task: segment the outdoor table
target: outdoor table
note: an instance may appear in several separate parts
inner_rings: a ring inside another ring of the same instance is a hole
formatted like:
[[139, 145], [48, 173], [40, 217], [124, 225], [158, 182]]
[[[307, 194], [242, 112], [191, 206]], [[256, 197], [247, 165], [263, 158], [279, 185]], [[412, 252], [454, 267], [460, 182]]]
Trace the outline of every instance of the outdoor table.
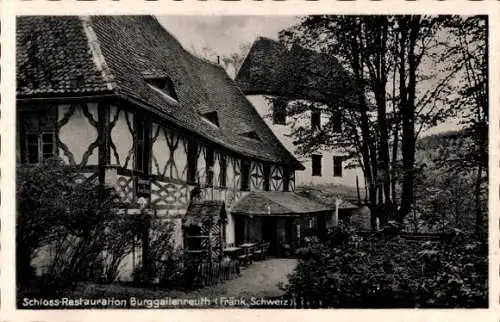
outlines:
[[232, 260], [236, 260], [237, 258], [238, 251], [242, 248], [239, 247], [227, 247], [223, 249], [223, 252], [229, 256]]
[[250, 249], [256, 246], [258, 244], [254, 243], [245, 243], [238, 246], [243, 249], [245, 253], [246, 258], [246, 262], [248, 265], [251, 261], [251, 256]]

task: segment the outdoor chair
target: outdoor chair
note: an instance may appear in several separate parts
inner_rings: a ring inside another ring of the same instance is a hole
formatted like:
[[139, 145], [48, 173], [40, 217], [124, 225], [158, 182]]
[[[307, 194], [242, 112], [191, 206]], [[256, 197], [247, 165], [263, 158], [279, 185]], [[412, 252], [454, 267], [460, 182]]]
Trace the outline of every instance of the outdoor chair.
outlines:
[[247, 254], [247, 260], [250, 265], [254, 259], [255, 255], [254, 257], [254, 247], [252, 247], [248, 249]]
[[257, 260], [264, 260], [266, 257], [268, 250], [269, 246], [269, 242], [264, 241], [260, 243], [254, 251], [255, 256]]
[[268, 242], [264, 242], [262, 245], [261, 251], [262, 249], [262, 255], [261, 255], [263, 260], [265, 260], [267, 257], [270, 245], [270, 243]]
[[248, 266], [249, 263], [248, 260], [249, 259], [247, 254], [243, 248], [243, 253], [238, 255], [237, 257], [241, 264], [241, 265]]
[[263, 256], [262, 244], [258, 245], [254, 250], [253, 253], [255, 260], [261, 260], [263, 259], [262, 254]]

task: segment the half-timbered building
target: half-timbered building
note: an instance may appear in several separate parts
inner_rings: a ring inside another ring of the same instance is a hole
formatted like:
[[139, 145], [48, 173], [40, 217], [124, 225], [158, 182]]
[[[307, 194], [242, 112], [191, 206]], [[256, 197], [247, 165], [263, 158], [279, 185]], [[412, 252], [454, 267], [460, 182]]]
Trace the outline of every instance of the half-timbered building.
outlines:
[[79, 172], [81, 180], [94, 180], [97, 184], [114, 188], [126, 206], [122, 211], [133, 215], [147, 208], [158, 216], [178, 221], [178, 242], [182, 243], [181, 221], [187, 210], [191, 199], [223, 201], [227, 209], [224, 243], [235, 243], [235, 228], [231, 208], [242, 195], [254, 191], [294, 191], [296, 171], [304, 168], [278, 140], [243, 94], [220, 66], [191, 55], [152, 16], [96, 16], [88, 17], [66, 16], [18, 17], [17, 26], [17, 162], [34, 165], [55, 155]]

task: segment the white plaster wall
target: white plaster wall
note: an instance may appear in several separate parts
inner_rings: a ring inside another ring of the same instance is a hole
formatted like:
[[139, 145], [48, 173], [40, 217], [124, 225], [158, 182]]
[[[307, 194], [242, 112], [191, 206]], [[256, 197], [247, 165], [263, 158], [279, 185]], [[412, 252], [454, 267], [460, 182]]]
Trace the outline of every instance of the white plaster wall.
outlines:
[[213, 185], [217, 187], [218, 186], [220, 185], [220, 175], [221, 171], [220, 164], [220, 154], [216, 151], [214, 154], [214, 164], [212, 168], [213, 174]]
[[[96, 128], [90, 124], [88, 120], [84, 114], [80, 105], [76, 105], [75, 110], [68, 122], [59, 129], [59, 138], [61, 142], [65, 144], [73, 155], [76, 164], [81, 164], [83, 156], [92, 143], [97, 140], [98, 132]], [[98, 165], [98, 149], [96, 145], [87, 161], [87, 165]], [[58, 107], [58, 122], [62, 119], [70, 108], [70, 104], [60, 104]], [[97, 104], [95, 103], [88, 103], [87, 106], [90, 113], [93, 117], [95, 121], [98, 121]], [[65, 162], [70, 162], [65, 156], [61, 149], [59, 153]]]
[[197, 173], [196, 182], [203, 186], [206, 182], [206, 164], [205, 159], [206, 147], [200, 144], [199, 147], [199, 152], [197, 160]]
[[[252, 161], [251, 167], [250, 180], [251, 184], [250, 185], [250, 190], [253, 191], [262, 191], [263, 189], [264, 178], [263, 173], [263, 163], [259, 162]], [[253, 176], [259, 176], [259, 178], [253, 178]]]
[[187, 142], [186, 138], [182, 137], [180, 137], [179, 143], [176, 150], [174, 152], [174, 157], [178, 174], [178, 179], [185, 181], [187, 180]]
[[276, 166], [272, 165], [270, 169], [270, 190], [273, 191], [283, 191], [283, 167], [279, 166]]
[[164, 129], [154, 122], [152, 125], [152, 132], [154, 136], [159, 130], [157, 139], [152, 145], [152, 151], [151, 164], [152, 174], [159, 175], [164, 175], [164, 170], [166, 176], [170, 176], [169, 170], [165, 168], [170, 155], [170, 149], [168, 145], [167, 140]]
[[[113, 151], [110, 151], [110, 160], [112, 165], [124, 166], [126, 159], [133, 147], [133, 136], [127, 124], [125, 113], [128, 113], [130, 125], [133, 126], [134, 122], [133, 115], [132, 113], [117, 109], [117, 106], [110, 106], [110, 119], [113, 120], [118, 110], [119, 111], [118, 119], [111, 131], [111, 139], [116, 147], [117, 152], [119, 157], [118, 161], [115, 156]], [[129, 160], [126, 168], [133, 169], [134, 165], [134, 154], [132, 153]]]
[[[343, 169], [343, 173], [342, 177], [333, 177], [333, 156], [340, 154], [333, 151], [322, 151], [317, 154], [323, 154], [322, 163], [322, 175], [313, 177], [312, 174], [312, 166], [311, 157], [301, 157], [295, 154], [295, 147], [293, 143], [293, 138], [285, 136], [291, 132], [291, 127], [288, 125], [277, 125], [273, 124], [272, 117], [268, 118], [263, 118], [265, 122], [285, 147], [293, 154], [297, 157], [306, 168], [304, 171], [295, 171], [295, 182], [296, 186], [307, 185], [335, 185], [356, 186], [356, 175], [358, 175], [360, 187], [364, 187], [364, 177], [361, 168], [351, 169]], [[264, 97], [260, 95], [252, 95], [247, 97], [261, 116], [269, 115], [272, 112]], [[308, 113], [303, 120], [308, 123], [311, 120]], [[326, 116], [322, 116], [322, 125], [327, 121]], [[343, 167], [347, 164], [344, 160]], [[291, 119], [287, 118], [287, 122]]]

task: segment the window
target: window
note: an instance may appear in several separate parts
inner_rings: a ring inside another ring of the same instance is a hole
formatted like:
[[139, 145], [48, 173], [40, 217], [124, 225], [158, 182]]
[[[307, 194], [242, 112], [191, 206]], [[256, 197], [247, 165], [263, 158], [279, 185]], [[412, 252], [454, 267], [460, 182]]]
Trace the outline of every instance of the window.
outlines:
[[280, 125], [286, 125], [286, 112], [287, 102], [284, 100], [277, 98], [276, 97], [273, 101], [273, 124]]
[[336, 177], [342, 177], [342, 157], [336, 156], [334, 156], [333, 159], [334, 164], [333, 175]]
[[322, 168], [322, 155], [312, 155], [312, 176], [321, 176]]
[[42, 111], [26, 112], [21, 114], [24, 137], [23, 147], [24, 153], [23, 160], [30, 164], [35, 164], [51, 158], [55, 156], [56, 148], [55, 136], [56, 120], [56, 114], [54, 109], [50, 109]]
[[249, 180], [250, 170], [250, 166], [249, 162], [242, 161], [241, 164], [241, 191], [248, 191], [249, 189]]
[[332, 116], [333, 130], [335, 133], [339, 133], [342, 132], [342, 116], [340, 112], [341, 111], [335, 111]]
[[269, 191], [270, 189], [270, 172], [271, 168], [270, 165], [264, 165], [263, 168], [263, 173], [264, 177], [263, 188], [264, 191]]
[[206, 182], [208, 186], [212, 186], [213, 185], [214, 171], [213, 167], [214, 165], [214, 150], [211, 148], [207, 148], [206, 155]]
[[179, 100], [178, 99], [174, 86], [173, 82], [169, 77], [163, 76], [165, 77], [157, 77], [145, 78], [146, 81], [149, 85], [158, 90], [169, 96], [175, 100]]
[[320, 111], [312, 111], [311, 114], [311, 127], [313, 130], [320, 129], [321, 125], [321, 115]]
[[220, 187], [226, 187], [227, 168], [227, 160], [225, 156], [221, 155], [220, 154], [219, 163], [220, 164], [219, 183]]
[[198, 152], [198, 145], [194, 138], [190, 138], [188, 142], [188, 170], [187, 179], [189, 183], [196, 183], [197, 164]]
[[212, 111], [214, 112], [210, 112], [202, 114], [202, 117], [207, 121], [213, 125], [214, 125], [217, 127], [221, 126], [219, 124], [218, 116], [216, 111]]
[[262, 142], [260, 138], [256, 132], [255, 131], [251, 131], [239, 134], [247, 138], [261, 142]]
[[149, 168], [149, 125], [145, 120], [140, 118], [136, 116], [135, 121], [136, 143], [136, 149], [135, 158], [136, 156], [135, 169], [141, 171], [148, 174]]

